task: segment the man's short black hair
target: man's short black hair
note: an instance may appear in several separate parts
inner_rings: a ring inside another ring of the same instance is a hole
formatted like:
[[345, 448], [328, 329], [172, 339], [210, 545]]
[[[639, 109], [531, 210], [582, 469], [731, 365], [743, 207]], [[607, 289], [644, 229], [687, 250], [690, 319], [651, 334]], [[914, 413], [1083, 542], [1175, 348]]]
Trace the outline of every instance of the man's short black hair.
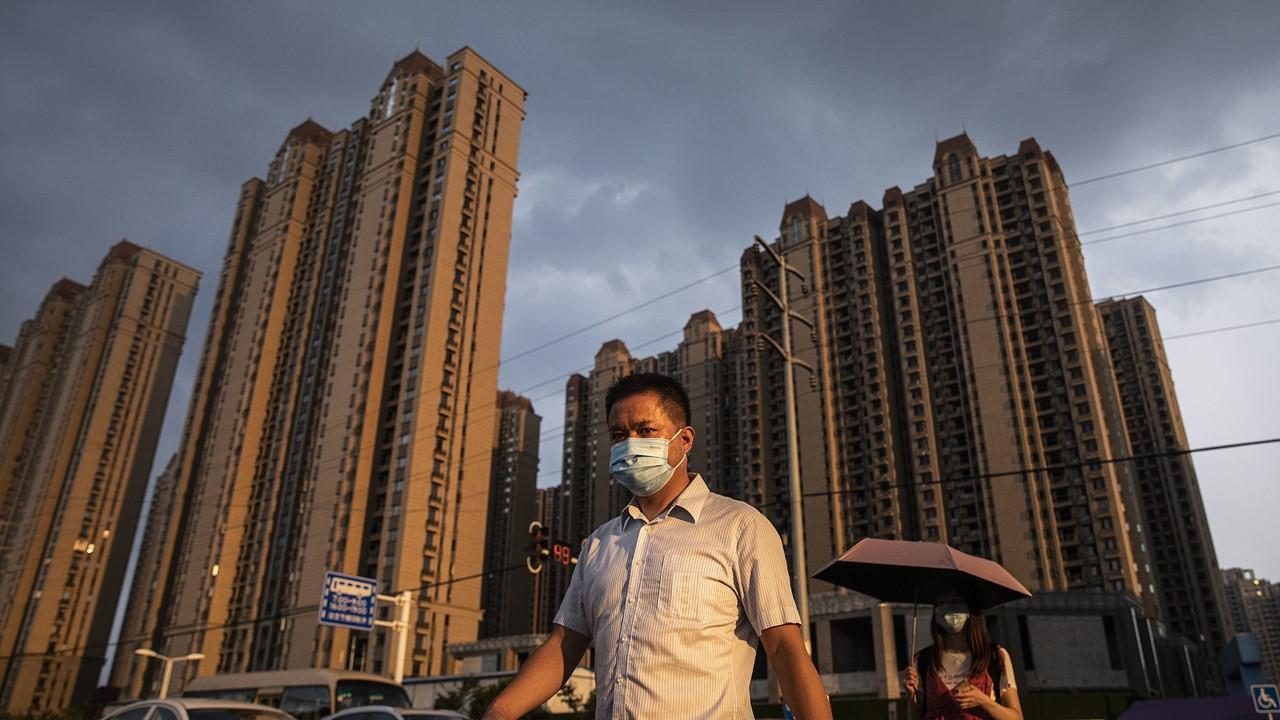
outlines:
[[645, 393], [652, 393], [658, 396], [663, 409], [671, 420], [681, 427], [689, 426], [691, 414], [690, 402], [687, 392], [679, 381], [669, 376], [657, 373], [636, 373], [622, 378], [615, 382], [608, 390], [605, 397], [607, 416], [615, 404], [625, 398]]

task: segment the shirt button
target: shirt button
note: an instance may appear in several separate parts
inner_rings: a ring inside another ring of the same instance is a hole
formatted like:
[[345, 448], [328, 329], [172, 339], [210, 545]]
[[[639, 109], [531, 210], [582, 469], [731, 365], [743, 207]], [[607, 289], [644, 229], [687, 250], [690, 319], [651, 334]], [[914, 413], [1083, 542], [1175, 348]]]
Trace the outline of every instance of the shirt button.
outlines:
[[634, 598], [628, 598], [627, 602], [629, 603], [627, 604], [633, 604], [634, 602]]

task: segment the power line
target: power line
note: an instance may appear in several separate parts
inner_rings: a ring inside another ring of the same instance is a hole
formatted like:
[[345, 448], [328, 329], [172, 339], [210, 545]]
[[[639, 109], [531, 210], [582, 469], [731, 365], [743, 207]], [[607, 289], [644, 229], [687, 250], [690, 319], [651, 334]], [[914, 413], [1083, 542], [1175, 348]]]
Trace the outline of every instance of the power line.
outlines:
[[1203, 211], [1280, 194], [1280, 190], [1277, 190], [1211, 204], [1195, 208], [1122, 223], [1106, 227], [1077, 232], [1077, 236], [1084, 236], [1144, 224], [1155, 221]]
[[1130, 295], [1140, 295], [1202, 284], [1273, 271], [1280, 269], [1280, 265], [1274, 265], [1193, 280], [1157, 286], [1129, 292], [1122, 295], [1110, 295], [1097, 302], [1104, 302]]
[[1231, 331], [1280, 323], [1280, 318], [1266, 320], [1249, 323], [1230, 326], [1215, 328], [1163, 337], [1163, 341], [1175, 340], [1180, 339]]
[[[1280, 443], [1280, 437], [1259, 440], [1206, 446], [1110, 458], [1101, 458], [1043, 466], [1034, 466], [1023, 469], [954, 476], [950, 477], [901, 483], [870, 483], [864, 487], [804, 493], [804, 497], [825, 497], [872, 490], [899, 489], [928, 485], [943, 485], [1007, 477], [1021, 477], [1031, 474], [1060, 472], [1071, 469], [1094, 468], [1105, 465], [1187, 455], [1203, 452], [1208, 452], [1251, 447]], [[765, 507], [779, 501], [775, 500], [757, 507]]]
[[537, 352], [548, 347], [596, 328], [684, 291], [722, 275], [738, 268], [738, 264], [734, 264], [655, 297], [610, 316], [577, 329], [529, 349], [503, 359], [497, 364], [478, 372], [494, 369], [501, 365]]
[[1076, 187], [1119, 177], [1148, 170], [1237, 148], [1274, 139], [1280, 138], [1280, 133], [1275, 133], [1266, 136], [1214, 148], [1150, 164], [1106, 174], [1068, 184], [1071, 187]]
[[1151, 228], [1147, 228], [1097, 239], [1080, 242], [1082, 246], [1099, 244], [1121, 239], [1199, 223], [1210, 220], [1239, 215], [1280, 206], [1280, 201], [1256, 206], [1178, 222]]

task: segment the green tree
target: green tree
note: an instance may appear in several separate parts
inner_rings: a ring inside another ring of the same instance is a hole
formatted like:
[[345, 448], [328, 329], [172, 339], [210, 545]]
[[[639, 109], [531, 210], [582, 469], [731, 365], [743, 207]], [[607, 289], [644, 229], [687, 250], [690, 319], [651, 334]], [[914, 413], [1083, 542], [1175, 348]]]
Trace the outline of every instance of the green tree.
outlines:
[[464, 680], [458, 687], [437, 696], [434, 703], [435, 708], [463, 711], [467, 704], [471, 694], [478, 685], [478, 681], [469, 678]]
[[[510, 684], [511, 679], [483, 684], [474, 679], [466, 679], [455, 689], [437, 696], [435, 703], [436, 708], [456, 710], [475, 720], [480, 719], [492, 701]], [[533, 720], [549, 720], [556, 717], [543, 706], [523, 717]]]
[[558, 693], [560, 698], [570, 709], [574, 717], [588, 719], [595, 717], [596, 699], [596, 693], [593, 688], [585, 699], [579, 697], [571, 685], [565, 684]]

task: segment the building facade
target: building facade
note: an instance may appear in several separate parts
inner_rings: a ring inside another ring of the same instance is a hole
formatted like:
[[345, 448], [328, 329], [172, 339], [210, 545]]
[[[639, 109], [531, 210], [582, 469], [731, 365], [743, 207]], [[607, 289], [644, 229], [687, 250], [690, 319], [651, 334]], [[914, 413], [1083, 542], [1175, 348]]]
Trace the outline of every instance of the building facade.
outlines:
[[[115, 688], [126, 688], [131, 679], [141, 680], [153, 659], [135, 654], [138, 649], [152, 649], [153, 633], [161, 616], [162, 589], [159, 585], [167, 565], [172, 559], [172, 525], [179, 520], [177, 501], [177, 455], [173, 455], [153, 484], [150, 504], [142, 531], [139, 554], [135, 562], [134, 579], [131, 585], [108, 685]], [[142, 687], [128, 687], [129, 693], [123, 697], [142, 697]]]
[[1172, 633], [1194, 639], [1210, 651], [1203, 658], [1207, 667], [1215, 665], [1215, 653], [1226, 645], [1229, 637], [1226, 601], [1211, 533], [1185, 431], [1154, 308], [1144, 298], [1107, 300], [1097, 305], [1102, 318], [1123, 409], [1126, 432], [1134, 459], [1128, 465], [1134, 474], [1139, 497], [1137, 519], [1143, 524], [1161, 616]]
[[529, 526], [539, 517], [537, 496], [538, 456], [541, 421], [528, 398], [508, 391], [500, 391], [497, 400], [499, 419], [494, 437], [492, 473], [489, 502], [483, 599], [484, 618], [480, 635], [485, 638], [531, 633], [535, 616], [532, 606], [533, 578], [524, 566], [529, 542]]
[[1270, 683], [1280, 682], [1280, 586], [1265, 579], [1256, 577], [1251, 569], [1229, 568], [1221, 571], [1222, 581], [1231, 633], [1248, 633], [1254, 635], [1262, 655], [1263, 670]]
[[196, 270], [124, 240], [111, 248], [88, 287], [64, 279], [53, 286], [33, 319], [24, 323], [10, 358], [10, 381], [0, 403], [0, 490], [3, 494], [0, 539], [0, 707], [7, 711], [56, 710], [90, 699], [106, 659], [107, 645], [188, 320], [200, 276]]
[[[135, 587], [153, 586], [160, 598], [151, 647], [170, 656], [201, 651], [206, 659], [179, 669], [174, 688], [195, 674], [303, 667], [349, 668], [391, 674], [394, 644], [385, 628], [368, 633], [317, 625], [317, 609], [326, 570], [377, 579], [382, 593], [412, 591], [415, 607], [405, 674], [439, 673], [448, 643], [474, 640], [480, 630], [486, 508], [489, 500], [500, 340], [524, 90], [468, 47], [438, 64], [416, 51], [394, 64], [373, 97], [367, 115], [334, 132], [308, 120], [289, 132], [263, 178], [242, 185], [175, 472], [175, 518], [162, 541], [173, 549], [152, 578], [138, 574]], [[127, 695], [154, 685], [154, 671], [142, 668], [120, 684]]]
[[10, 369], [11, 371], [10, 360], [13, 349], [11, 346], [0, 344], [0, 399], [3, 399], [7, 391]]

